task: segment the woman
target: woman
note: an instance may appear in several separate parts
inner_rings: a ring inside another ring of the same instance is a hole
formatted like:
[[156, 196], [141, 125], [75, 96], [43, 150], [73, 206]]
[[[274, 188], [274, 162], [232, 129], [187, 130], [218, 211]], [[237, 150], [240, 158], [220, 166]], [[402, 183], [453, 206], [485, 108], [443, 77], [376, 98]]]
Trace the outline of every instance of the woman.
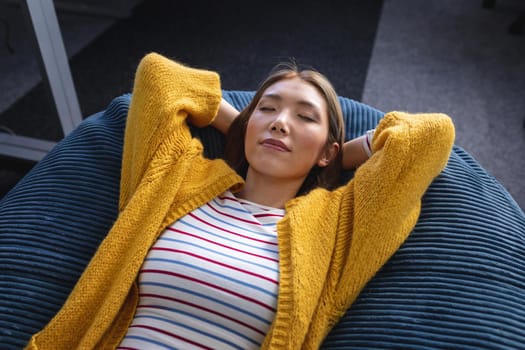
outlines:
[[[124, 142], [119, 216], [61, 310], [45, 328], [34, 336], [28, 345], [29, 349], [152, 348], [161, 344], [185, 348], [318, 348], [329, 331], [356, 298], [361, 289], [404, 241], [417, 221], [421, 198], [429, 184], [445, 165], [453, 143], [454, 130], [450, 119], [443, 115], [410, 115], [399, 112], [387, 114], [373, 134], [342, 144], [343, 127], [336, 94], [323, 76], [313, 72], [280, 71], [270, 76], [257, 92], [249, 106], [235, 119], [236, 111], [221, 99], [220, 81], [216, 73], [186, 67], [156, 54], [150, 54], [143, 59], [137, 71]], [[202, 157], [202, 144], [191, 136], [187, 122], [200, 126], [211, 124], [228, 134], [227, 163], [222, 160], [209, 160]], [[335, 180], [340, 169], [355, 167], [367, 159], [367, 151], [373, 152], [371, 158], [358, 168], [350, 182], [337, 188]]]

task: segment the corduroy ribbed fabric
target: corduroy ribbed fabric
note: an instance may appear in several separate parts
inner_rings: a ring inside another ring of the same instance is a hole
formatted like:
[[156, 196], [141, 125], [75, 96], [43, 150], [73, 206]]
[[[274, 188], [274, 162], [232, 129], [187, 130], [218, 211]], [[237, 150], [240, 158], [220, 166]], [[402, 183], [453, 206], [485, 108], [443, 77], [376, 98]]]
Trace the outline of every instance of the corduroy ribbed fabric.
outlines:
[[[156, 54], [150, 54], [143, 59], [137, 71], [125, 136], [120, 197], [120, 215], [61, 310], [44, 329], [31, 338], [28, 349], [68, 349], [115, 348], [124, 334], [133, 315], [137, 299], [134, 281], [146, 254], [158, 235], [166, 226], [229, 188], [236, 192], [243, 181], [221, 160], [207, 160], [202, 157], [202, 145], [197, 139], [192, 139], [186, 121], [190, 114], [193, 125], [208, 125], [217, 111], [221, 96], [219, 79], [216, 73], [189, 68]], [[318, 189], [287, 203], [285, 217], [278, 225], [280, 264], [280, 283], [276, 317], [262, 348], [316, 349], [332, 327], [356, 298], [360, 290], [406, 239], [417, 221], [422, 196], [433, 179], [445, 166], [453, 144], [454, 130], [451, 120], [442, 114], [410, 115], [399, 111], [386, 115], [377, 127], [372, 144], [373, 155], [356, 173], [352, 181], [332, 192]]]

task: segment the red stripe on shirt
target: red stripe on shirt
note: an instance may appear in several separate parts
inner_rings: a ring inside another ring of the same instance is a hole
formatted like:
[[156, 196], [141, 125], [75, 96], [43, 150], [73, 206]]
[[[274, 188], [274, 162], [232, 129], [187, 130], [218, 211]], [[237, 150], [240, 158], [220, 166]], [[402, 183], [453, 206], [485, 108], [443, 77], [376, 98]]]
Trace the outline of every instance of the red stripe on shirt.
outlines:
[[156, 273], [173, 276], [179, 278], [184, 279], [216, 289], [235, 296], [242, 299], [249, 301], [254, 304], [256, 304], [273, 312], [275, 312], [274, 308], [261, 302], [258, 300], [246, 296], [211, 283], [204, 281], [185, 275], [169, 271], [154, 269], [145, 269], [140, 271], [143, 273]]
[[144, 325], [131, 325], [130, 328], [142, 328], [154, 331], [183, 341], [203, 349], [205, 349], [214, 350], [211, 348], [203, 345], [172, 333], [158, 328]]
[[259, 222], [248, 220], [238, 217], [234, 215], [228, 214], [215, 208], [215, 207], [211, 205], [211, 202], [207, 203], [207, 206], [217, 213], [223, 216], [234, 219], [235, 220], [251, 224], [259, 226], [261, 226], [261, 224]]
[[[246, 323], [234, 318], [227, 315], [203, 306], [179, 299], [166, 296], [148, 293], [138, 295], [142, 298], [143, 297], [157, 298], [170, 301], [175, 302], [199, 309], [224, 318], [241, 325], [254, 331], [262, 335], [266, 335], [262, 331]], [[162, 309], [162, 307], [155, 305], [140, 305], [136, 308], [146, 307], [157, 308]]]
[[189, 213], [188, 215], [207, 226], [209, 226], [224, 232], [226, 232], [231, 234], [237, 236], [253, 241], [265, 243], [271, 245], [277, 245], [277, 243], [271, 242], [269, 242], [265, 240], [259, 239], [245, 235], [240, 234], [230, 230], [225, 229], [216, 225], [207, 222], [201, 218], [192, 213]]
[[241, 272], [245, 274], [260, 278], [275, 284], [278, 285], [278, 281], [272, 279], [265, 276], [248, 271], [228, 264], [222, 263], [218, 261], [196, 254], [186, 251], [177, 249], [161, 247], [154, 247], [150, 250], [166, 251], [183, 254], [190, 256], [224, 267], [237, 271]]
[[254, 256], [268, 260], [278, 262], [279, 260], [277, 259], [253, 253], [229, 246], [213, 241], [191, 233], [189, 232], [176, 229], [172, 228], [173, 227], [168, 227], [167, 229], [173, 232], [177, 232], [177, 233], [193, 237], [215, 245], [235, 251]]

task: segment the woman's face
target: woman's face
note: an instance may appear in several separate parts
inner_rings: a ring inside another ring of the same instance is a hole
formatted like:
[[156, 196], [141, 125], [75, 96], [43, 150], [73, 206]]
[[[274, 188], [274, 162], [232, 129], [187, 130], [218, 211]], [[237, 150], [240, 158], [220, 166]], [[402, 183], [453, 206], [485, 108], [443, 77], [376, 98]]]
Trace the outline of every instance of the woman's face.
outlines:
[[267, 88], [248, 121], [245, 139], [245, 153], [249, 166], [248, 175], [251, 172], [281, 180], [296, 180], [302, 182], [314, 165], [326, 166], [334, 155], [332, 148], [337, 146], [326, 147], [328, 132], [328, 118], [326, 101], [314, 86], [296, 77], [279, 81]]

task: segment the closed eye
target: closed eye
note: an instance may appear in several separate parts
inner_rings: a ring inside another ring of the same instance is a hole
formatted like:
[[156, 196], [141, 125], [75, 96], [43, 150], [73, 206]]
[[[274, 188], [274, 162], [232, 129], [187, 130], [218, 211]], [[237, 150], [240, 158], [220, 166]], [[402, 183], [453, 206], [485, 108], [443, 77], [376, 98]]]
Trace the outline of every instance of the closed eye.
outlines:
[[305, 115], [298, 114], [298, 117], [305, 121], [310, 122], [316, 122], [317, 120], [315, 118]]
[[259, 110], [264, 112], [269, 111], [274, 111], [275, 109], [276, 108], [266, 106], [262, 106], [258, 108], [260, 109]]

